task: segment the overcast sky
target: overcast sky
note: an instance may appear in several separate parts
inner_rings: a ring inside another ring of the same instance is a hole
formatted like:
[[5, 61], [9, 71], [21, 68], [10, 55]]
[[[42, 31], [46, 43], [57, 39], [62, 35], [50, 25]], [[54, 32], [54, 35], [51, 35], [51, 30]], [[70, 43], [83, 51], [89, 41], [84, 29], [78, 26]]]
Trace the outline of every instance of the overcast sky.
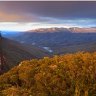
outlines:
[[80, 2], [74, 1], [52, 1], [54, 2], [50, 1], [0, 1], [0, 29], [3, 30], [28, 30], [37, 28], [56, 27], [71, 27], [75, 26], [82, 27], [95, 27], [96, 25], [96, 1], [78, 1]]

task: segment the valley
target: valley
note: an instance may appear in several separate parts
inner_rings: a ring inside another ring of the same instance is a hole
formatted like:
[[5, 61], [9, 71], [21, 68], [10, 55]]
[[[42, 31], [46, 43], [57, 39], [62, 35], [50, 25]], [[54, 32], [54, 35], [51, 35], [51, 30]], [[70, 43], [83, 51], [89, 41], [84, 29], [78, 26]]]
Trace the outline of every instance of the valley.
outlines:
[[6, 33], [8, 32], [3, 33], [3, 34], [5, 37], [10, 39], [13, 40], [17, 41], [22, 44], [28, 44], [28, 45], [37, 47], [49, 53], [50, 54], [59, 54], [72, 53], [80, 51], [87, 51], [91, 52], [95, 51], [96, 47], [95, 49], [96, 37], [96, 28], [78, 28], [72, 27], [74, 28], [45, 28], [45, 29], [43, 28], [35, 30], [31, 30], [26, 32], [14, 32], [14, 34], [10, 32]]
[[6, 65], [4, 65], [4, 72], [8, 71], [9, 70], [15, 66], [19, 64], [17, 63], [19, 63], [24, 60], [29, 60], [33, 58], [33, 59], [38, 58], [36, 59], [43, 58], [45, 56], [52, 56], [47, 52], [45, 51], [47, 50], [43, 50], [35, 46], [30, 45], [22, 44], [16, 41], [5, 38], [2, 38], [2, 45], [3, 53], [6, 58]]

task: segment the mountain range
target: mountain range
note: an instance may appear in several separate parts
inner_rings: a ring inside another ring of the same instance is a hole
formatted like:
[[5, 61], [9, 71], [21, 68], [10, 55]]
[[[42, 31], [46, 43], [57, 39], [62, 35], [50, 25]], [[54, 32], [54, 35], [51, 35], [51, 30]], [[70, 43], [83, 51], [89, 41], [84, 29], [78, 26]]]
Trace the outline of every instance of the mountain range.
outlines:
[[90, 27], [86, 28], [74, 27], [66, 28], [60, 27], [62, 28], [55, 27], [51, 27], [53, 28], [41, 28], [33, 30], [26, 31], [29, 32], [42, 32], [40, 33], [45, 32], [43, 33], [48, 32], [63, 32], [67, 31], [77, 33], [91, 33], [89, 32], [93, 33], [96, 32], [96, 27]]
[[95, 51], [96, 37], [96, 27], [86, 28], [73, 27], [71, 28], [59, 28], [56, 27], [52, 28], [42, 28], [34, 30], [30, 30], [25, 32], [7, 32], [9, 33], [5, 32], [5, 33], [2, 32], [4, 36], [12, 40], [18, 41], [19, 43], [24, 45], [24, 44], [26, 45], [27, 44], [43, 50], [49, 54], [60, 54], [71, 53], [79, 51]]

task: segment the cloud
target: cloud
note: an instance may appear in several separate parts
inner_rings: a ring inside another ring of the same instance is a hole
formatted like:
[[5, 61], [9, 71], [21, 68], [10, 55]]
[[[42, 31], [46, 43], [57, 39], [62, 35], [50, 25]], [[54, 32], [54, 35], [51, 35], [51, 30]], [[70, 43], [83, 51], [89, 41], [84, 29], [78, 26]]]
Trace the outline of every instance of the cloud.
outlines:
[[[92, 1], [74, 1], [42, 1], [3, 1], [5, 2], [0, 1], [0, 22], [22, 22], [15, 26], [15, 27], [20, 25], [23, 28], [22, 25], [27, 26], [27, 28], [29, 28], [28, 26], [32, 27], [32, 24], [34, 28], [42, 26], [44, 27], [51, 26], [79, 26], [83, 27], [88, 26], [93, 27], [91, 26], [96, 26], [96, 10], [95, 12], [96, 6], [96, 2]], [[34, 23], [36, 24], [33, 24]], [[24, 29], [25, 31], [25, 28]]]
[[14, 14], [9, 14], [4, 12], [0, 12], [0, 21], [3, 22], [5, 21], [8, 22], [12, 21], [13, 22], [21, 19], [23, 17], [20, 15], [15, 14], [17, 15]]
[[45, 1], [47, 2], [41, 1], [16, 1], [12, 2], [14, 1], [7, 1], [3, 2], [0, 2], [0, 7], [1, 11], [5, 11], [12, 14], [12, 13], [15, 14], [23, 14], [21, 15], [27, 14], [43, 17], [47, 17], [45, 16], [55, 18], [65, 19], [68, 18], [66, 19], [71, 18], [71, 19], [74, 18], [96, 18], [96, 10], [95, 12], [96, 6], [96, 2], [92, 1], [85, 1], [87, 2], [81, 1], [77, 2], [77, 1], [52, 1], [54, 2], [50, 1]]
[[18, 13], [20, 14], [14, 13], [10, 13], [2, 11], [0, 11], [0, 22], [36, 22], [40, 21], [40, 18], [37, 16], [30, 14], [23, 14], [25, 13], [22, 14]]

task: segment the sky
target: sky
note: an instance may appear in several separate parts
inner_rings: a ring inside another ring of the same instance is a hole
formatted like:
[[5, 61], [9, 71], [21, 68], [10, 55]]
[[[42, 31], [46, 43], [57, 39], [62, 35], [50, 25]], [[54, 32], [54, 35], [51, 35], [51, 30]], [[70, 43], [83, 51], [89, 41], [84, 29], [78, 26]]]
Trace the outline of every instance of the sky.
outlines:
[[0, 30], [18, 31], [25, 31], [33, 29], [42, 28], [59, 27], [68, 27], [66, 28], [73, 27], [96, 27], [96, 1], [0, 1]]

